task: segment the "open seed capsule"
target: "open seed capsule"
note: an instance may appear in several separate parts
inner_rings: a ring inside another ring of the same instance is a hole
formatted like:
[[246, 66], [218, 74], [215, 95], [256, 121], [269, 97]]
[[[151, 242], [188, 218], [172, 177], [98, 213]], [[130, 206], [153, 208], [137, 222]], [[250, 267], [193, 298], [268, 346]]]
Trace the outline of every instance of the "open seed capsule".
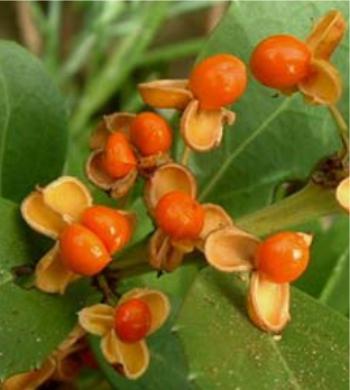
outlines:
[[184, 109], [193, 97], [191, 92], [187, 88], [188, 84], [188, 80], [157, 80], [153, 81], [139, 84], [138, 87], [139, 91], [144, 102], [152, 107], [159, 108], [175, 108], [180, 110]]
[[227, 272], [242, 272], [251, 270], [254, 265], [254, 257], [259, 240], [253, 236], [233, 226], [230, 226], [210, 233], [205, 242], [204, 249], [205, 257], [209, 264], [220, 271]]
[[197, 187], [195, 179], [191, 172], [185, 167], [179, 164], [174, 163], [170, 163], [161, 166], [156, 170], [146, 183], [145, 192], [145, 199], [149, 212], [153, 215], [156, 206], [161, 198], [167, 193], [173, 191], [180, 191], [189, 195], [193, 198], [195, 198], [197, 193]]
[[208, 151], [218, 146], [222, 139], [224, 126], [227, 124], [232, 125], [235, 120], [236, 114], [224, 108], [220, 108], [211, 110], [205, 110], [200, 108], [198, 100], [193, 100], [188, 105], [181, 118], [181, 133], [186, 143], [190, 148], [200, 152]]
[[263, 275], [255, 271], [251, 276], [248, 299], [248, 312], [251, 319], [256, 326], [268, 332], [278, 333], [282, 331], [290, 319], [289, 309], [290, 293], [290, 287], [288, 283], [278, 284], [272, 282]]

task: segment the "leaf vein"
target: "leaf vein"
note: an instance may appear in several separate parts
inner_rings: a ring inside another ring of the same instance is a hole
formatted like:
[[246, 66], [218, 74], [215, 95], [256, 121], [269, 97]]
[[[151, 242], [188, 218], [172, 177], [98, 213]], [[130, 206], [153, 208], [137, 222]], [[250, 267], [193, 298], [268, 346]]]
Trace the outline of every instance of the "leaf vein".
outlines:
[[333, 269], [333, 271], [325, 284], [321, 293], [319, 297], [319, 300], [323, 303], [327, 303], [327, 299], [328, 300], [337, 284], [337, 277], [338, 277], [340, 273], [344, 272], [343, 268], [344, 268], [349, 257], [349, 248], [347, 248], [345, 252], [339, 257]]
[[266, 118], [264, 122], [245, 139], [226, 159], [218, 170], [216, 174], [211, 179], [203, 190], [199, 198], [201, 200], [205, 199], [208, 195], [213, 189], [216, 184], [224, 174], [225, 172], [233, 162], [253, 141], [267, 128], [269, 124], [279, 116], [291, 102], [291, 98], [286, 98], [279, 107]]
[[271, 338], [269, 338], [270, 343], [271, 343], [276, 354], [282, 363], [283, 366], [290, 379], [290, 384], [296, 389], [302, 389], [302, 387], [299, 383], [294, 373], [290, 368], [286, 360], [282, 354], [280, 350], [277, 346], [275, 341]]

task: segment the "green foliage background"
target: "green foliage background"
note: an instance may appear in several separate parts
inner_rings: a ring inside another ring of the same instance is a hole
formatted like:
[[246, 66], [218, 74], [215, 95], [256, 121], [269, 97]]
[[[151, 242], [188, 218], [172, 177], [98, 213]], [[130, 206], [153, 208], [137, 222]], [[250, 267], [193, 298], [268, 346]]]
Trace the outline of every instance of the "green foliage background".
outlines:
[[[239, 118], [233, 128], [226, 128], [224, 142], [220, 149], [205, 155], [192, 155], [190, 165], [199, 179], [201, 200], [222, 204], [240, 225], [263, 237], [272, 229], [301, 229], [315, 233], [311, 267], [293, 290], [292, 321], [280, 340], [259, 331], [249, 323], [245, 308], [245, 282], [232, 275], [225, 275], [191, 264], [159, 279], [152, 273], [126, 280], [120, 288], [125, 290], [136, 285], [156, 287], [168, 293], [173, 305], [172, 315], [165, 328], [149, 340], [152, 356], [151, 368], [141, 380], [130, 382], [121, 377], [103, 360], [96, 337], [90, 340], [101, 369], [112, 387], [118, 389], [235, 389], [290, 389], [344, 389], [348, 387], [348, 271], [349, 267], [348, 218], [338, 214], [325, 219], [309, 218], [322, 213], [316, 208], [310, 215], [296, 210], [293, 224], [285, 215], [285, 208], [279, 206], [281, 184], [287, 181], [305, 184], [315, 165], [340, 147], [335, 125], [325, 108], [306, 106], [298, 94], [291, 97], [274, 97], [274, 92], [260, 85], [250, 78], [248, 91], [233, 108]], [[121, 89], [142, 60], [147, 48], [172, 8], [168, 3], [152, 2], [139, 6], [144, 8], [137, 25], [84, 88], [77, 102], [67, 111], [69, 100], [63, 98], [42, 64], [18, 45], [2, 41], [0, 45], [0, 210], [2, 224], [0, 234], [0, 379], [38, 366], [66, 336], [76, 321], [76, 312], [95, 293], [87, 282], [75, 283], [64, 297], [51, 296], [19, 285], [14, 276], [13, 267], [34, 262], [51, 245], [26, 227], [19, 214], [19, 202], [38, 184], [45, 184], [64, 172], [82, 177], [82, 167], [88, 151], [87, 140], [90, 129], [96, 120], [95, 114], [112, 95]], [[337, 8], [348, 18], [348, 3], [344, 1], [234, 1], [221, 23], [201, 48], [199, 59], [218, 52], [233, 52], [247, 62], [254, 45], [265, 36], [277, 33], [291, 33], [303, 39], [313, 21], [330, 9]], [[144, 240], [153, 228], [140, 199], [143, 185], [138, 185], [128, 204], [129, 208], [136, 209], [140, 223], [135, 244], [142, 248]], [[345, 92], [339, 109], [348, 117], [348, 101], [349, 69], [348, 40], [344, 40], [334, 58], [344, 80]], [[117, 5], [110, 4], [93, 23], [91, 51], [103, 34], [103, 24], [121, 12]], [[257, 226], [256, 222], [260, 209], [276, 204], [273, 222]], [[74, 73], [75, 62], [67, 62], [62, 76], [55, 77], [62, 87]], [[46, 68], [55, 76], [58, 72], [48, 51], [45, 60]], [[51, 35], [55, 32], [56, 4], [52, 6]], [[97, 201], [110, 203], [102, 193], [95, 191]], [[174, 127], [178, 127], [178, 118], [174, 117]], [[90, 388], [82, 379], [80, 386]], [[139, 102], [133, 107], [142, 109]], [[67, 139], [70, 143], [67, 156]], [[327, 212], [337, 210], [332, 206]]]

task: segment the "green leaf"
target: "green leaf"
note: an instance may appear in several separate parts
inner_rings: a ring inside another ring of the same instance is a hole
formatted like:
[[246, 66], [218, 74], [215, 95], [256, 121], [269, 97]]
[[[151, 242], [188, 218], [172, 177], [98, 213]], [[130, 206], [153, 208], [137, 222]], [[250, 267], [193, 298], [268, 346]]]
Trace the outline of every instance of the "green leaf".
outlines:
[[28, 371], [40, 366], [43, 361], [65, 338], [75, 325], [77, 321], [76, 313], [83, 305], [89, 292], [87, 285], [79, 283], [71, 287], [63, 297], [42, 293], [34, 289], [27, 291], [9, 282], [0, 286], [1, 299], [0, 304], [1, 317], [0, 322], [0, 380], [17, 373]]
[[28, 290], [21, 288], [15, 283], [14, 276], [11, 271], [13, 267], [25, 264], [31, 263], [38, 250], [33, 250], [32, 243], [36, 241], [36, 236], [29, 231], [21, 219], [18, 207], [11, 202], [0, 198], [0, 214], [2, 218], [2, 227], [0, 231], [0, 336], [0, 380], [18, 372], [27, 371], [39, 366], [46, 357], [51, 353], [73, 328], [77, 320], [76, 313], [84, 304], [86, 298], [91, 292], [85, 282], [78, 282], [72, 286], [64, 297], [45, 294], [35, 289]]
[[[206, 269], [196, 280], [186, 300], [178, 322], [159, 344], [150, 340], [152, 354], [163, 356], [160, 361], [153, 359], [148, 373], [140, 381], [128, 382], [119, 377], [105, 362], [99, 350], [97, 339], [92, 340], [93, 347], [103, 370], [115, 388], [171, 388], [174, 383], [179, 389], [189, 384], [206, 389], [255, 388], [315, 388], [325, 384], [324, 388], [343, 388], [347, 385], [346, 346], [347, 333], [345, 320], [296, 290], [293, 295], [293, 321], [279, 342], [256, 329], [247, 319], [243, 286], [231, 276], [215, 275], [221, 280], [220, 287], [203, 281], [205, 275], [209, 275], [214, 272]], [[334, 123], [325, 107], [313, 107], [305, 105], [300, 96], [273, 98], [274, 91], [265, 88], [251, 79], [247, 93], [233, 109], [239, 114], [235, 127], [226, 130], [224, 142], [220, 149], [209, 155], [192, 155], [191, 164], [200, 180], [201, 199], [223, 204], [235, 217], [252, 212], [273, 202], [276, 186], [287, 180], [306, 180], [315, 164], [323, 157], [333, 153], [340, 145]], [[316, 18], [335, 5], [330, 2], [256, 2], [243, 1], [234, 3], [202, 52], [202, 57], [221, 52], [231, 52], [240, 56], [247, 62], [255, 44], [266, 35], [289, 31], [301, 37], [306, 35], [311, 27], [311, 17]], [[178, 365], [183, 355], [177, 353], [178, 345], [174, 339], [174, 332], [177, 328], [184, 345], [190, 367]], [[335, 57], [336, 64], [341, 64], [341, 72], [346, 78], [347, 55], [344, 44]], [[170, 291], [177, 291], [182, 274], [177, 272], [172, 275], [173, 284]], [[178, 375], [173, 372], [173, 367], [180, 367], [186, 371]], [[184, 283], [182, 293], [186, 293], [192, 279]], [[344, 11], [347, 16], [346, 3], [337, 3]], [[329, 352], [333, 358], [328, 359]]]
[[57, 89], [38, 60], [17, 44], [1, 41], [0, 46], [0, 196], [16, 201], [19, 201], [38, 184], [44, 184], [56, 178], [62, 170], [66, 154], [67, 140], [67, 133], [66, 112], [64, 102]]
[[[326, 107], [316, 107], [305, 104], [300, 94], [296, 94], [289, 98], [284, 96], [274, 97], [276, 91], [264, 87], [250, 77], [247, 91], [233, 108], [237, 115], [237, 120], [233, 127], [228, 127], [225, 131], [224, 141], [219, 149], [209, 154], [196, 155], [191, 158], [191, 163], [200, 181], [201, 200], [223, 204], [235, 217], [249, 213], [273, 202], [275, 187], [286, 180], [306, 180], [314, 166], [320, 159], [333, 153], [340, 145], [335, 125]], [[228, 52], [238, 56], [248, 64], [250, 56], [257, 43], [267, 36], [282, 33], [289, 33], [301, 38], [305, 38], [312, 26], [312, 22], [329, 10], [335, 8], [340, 9], [348, 20], [348, 6], [347, 2], [308, 1], [280, 2], [270, 1], [237, 1], [232, 4], [223, 20], [205, 45], [201, 54], [202, 58], [217, 53]], [[348, 60], [347, 43], [346, 38], [334, 56], [334, 62], [339, 68], [344, 80], [344, 91], [342, 109], [348, 106]]]
[[21, 216], [17, 205], [10, 201], [0, 198], [0, 214], [3, 222], [2, 227], [0, 230], [0, 267], [1, 271], [0, 276], [0, 286], [7, 282], [13, 278], [11, 271], [13, 267], [22, 265], [26, 263], [32, 263], [32, 257], [38, 255], [40, 251], [34, 246], [36, 236], [25, 224]]
[[310, 231], [314, 234], [314, 238], [312, 246], [312, 255], [309, 267], [305, 273], [295, 284], [299, 288], [317, 298], [322, 302], [329, 305], [340, 312], [345, 315], [349, 315], [349, 218], [345, 215], [339, 215], [339, 216], [322, 220], [302, 227], [304, 231]]
[[253, 326], [248, 320], [246, 306], [246, 287], [242, 280], [231, 274], [220, 274], [210, 268], [200, 272], [186, 299], [178, 319], [179, 336], [183, 343], [190, 366], [191, 376], [200, 388], [213, 390], [226, 389], [347, 389], [348, 385], [348, 322], [341, 316], [296, 289], [292, 293], [292, 321], [284, 332], [281, 339], [262, 332]]

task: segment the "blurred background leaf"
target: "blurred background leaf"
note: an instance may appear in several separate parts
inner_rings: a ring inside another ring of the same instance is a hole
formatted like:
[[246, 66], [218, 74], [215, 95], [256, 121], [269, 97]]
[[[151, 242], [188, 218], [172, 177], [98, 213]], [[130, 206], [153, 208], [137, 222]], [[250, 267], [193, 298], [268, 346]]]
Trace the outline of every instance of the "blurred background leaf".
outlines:
[[[88, 152], [88, 138], [91, 130], [102, 115], [121, 110], [137, 111], [145, 108], [135, 89], [138, 82], [159, 78], [186, 78], [194, 60], [217, 52], [228, 51], [240, 56], [247, 62], [253, 46], [264, 36], [277, 33], [293, 33], [302, 38], [307, 34], [313, 21], [326, 10], [336, 7], [348, 16], [348, 2], [307, 1], [289, 2], [235, 1], [210, 39], [206, 39], [228, 7], [228, 2], [198, 1], [146, 2], [136, 0], [107, 2], [49, 2], [45, 1], [19, 2], [0, 2], [0, 36], [19, 41], [42, 59], [47, 69], [67, 98], [69, 113], [69, 133], [70, 147], [65, 171], [86, 181], [83, 168]], [[232, 376], [240, 384], [239, 373], [244, 372], [243, 361], [263, 376], [265, 385], [276, 389], [282, 382], [292, 388], [319, 388], [333, 386], [329, 379], [335, 374], [336, 388], [344, 387], [344, 349], [347, 336], [344, 319], [297, 291], [293, 309], [296, 322], [285, 334], [281, 346], [248, 324], [246, 314], [242, 312], [243, 301], [241, 288], [224, 276], [209, 283], [203, 281], [206, 270], [196, 279], [198, 268], [189, 265], [157, 280], [155, 273], [128, 280], [122, 287], [145, 286], [160, 288], [171, 296], [174, 306], [172, 317], [165, 328], [148, 340], [153, 357], [149, 372], [137, 382], [127, 382], [105, 363], [95, 339], [91, 342], [102, 370], [115, 388], [129, 389], [178, 388], [192, 389], [199, 384], [213, 388], [230, 388]], [[300, 95], [291, 98], [273, 97], [274, 91], [266, 89], [251, 79], [247, 93], [233, 108], [239, 117], [234, 127], [225, 131], [225, 144], [214, 154], [191, 157], [191, 165], [200, 179], [202, 198], [224, 204], [235, 218], [249, 214], [286, 196], [290, 191], [280, 191], [285, 182], [293, 182], [293, 192], [302, 185], [317, 162], [337, 149], [339, 142], [333, 123], [324, 108], [304, 106]], [[348, 262], [346, 253], [348, 222], [343, 216], [313, 222], [302, 228], [316, 234], [311, 268], [297, 284], [302, 290], [343, 313], [348, 315]], [[140, 222], [134, 243], [140, 243], [153, 228], [140, 197], [143, 187], [140, 181], [132, 194], [122, 206], [136, 211]], [[86, 370], [77, 380], [76, 386], [83, 389], [106, 388], [106, 383], [99, 374]], [[244, 351], [241, 361], [227, 342], [226, 333], [239, 353], [244, 346], [231, 340], [231, 330], [236, 327], [246, 332], [243, 338], [251, 348]], [[344, 41], [334, 57], [348, 86], [348, 43]], [[222, 304], [221, 308], [214, 306], [213, 314], [211, 303], [222, 285], [230, 295], [217, 298]], [[97, 202], [116, 205], [106, 195], [90, 186]], [[312, 334], [308, 340], [305, 323], [316, 319], [327, 324], [324, 333], [318, 323], [312, 325]], [[37, 257], [38, 247], [29, 248], [36, 253], [15, 257], [21, 263]], [[25, 186], [11, 174], [15, 190], [9, 197], [20, 200], [17, 186]], [[328, 362], [322, 345], [324, 336], [335, 360]], [[185, 307], [181, 312], [180, 323], [190, 326], [182, 332], [175, 324], [185, 296]], [[226, 359], [237, 368], [237, 375], [217, 364]], [[192, 303], [208, 310], [200, 317], [194, 316]], [[45, 349], [39, 349], [37, 354], [29, 355], [27, 366], [44, 354]], [[165, 110], [163, 114], [178, 128], [178, 117]], [[263, 370], [261, 355], [271, 364], [271, 376]], [[232, 301], [238, 310], [225, 325], [227, 310], [232, 310]], [[340, 107], [344, 114], [349, 112], [346, 92]], [[189, 364], [177, 334], [179, 329], [188, 356], [193, 360]], [[216, 350], [206, 331], [218, 340], [221, 349]], [[250, 382], [256, 387], [261, 385], [249, 369]], [[10, 354], [6, 366], [14, 370], [16, 366]], [[18, 239], [23, 238], [23, 225], [15, 214], [20, 227]], [[198, 296], [198, 286], [202, 286], [208, 295]], [[215, 317], [219, 322], [211, 329], [206, 329]], [[9, 307], [5, 305], [4, 312], [12, 319]], [[176, 151], [180, 153], [183, 145], [178, 141]], [[50, 157], [56, 156], [56, 151], [50, 150]], [[275, 368], [276, 361], [282, 363], [282, 367]], [[29, 234], [24, 245], [31, 243]], [[59, 159], [52, 164], [63, 165]], [[34, 324], [37, 332], [43, 328]], [[250, 336], [258, 340], [251, 344]], [[53, 304], [54, 314], [59, 305]], [[308, 362], [309, 372], [303, 363]], [[335, 318], [332, 328], [330, 318]], [[300, 353], [305, 358], [297, 360]]]
[[66, 158], [67, 140], [67, 117], [65, 102], [43, 66], [38, 60], [21, 47], [13, 43], [2, 41], [0, 45], [0, 196], [18, 202], [38, 184], [45, 184], [60, 175]]

